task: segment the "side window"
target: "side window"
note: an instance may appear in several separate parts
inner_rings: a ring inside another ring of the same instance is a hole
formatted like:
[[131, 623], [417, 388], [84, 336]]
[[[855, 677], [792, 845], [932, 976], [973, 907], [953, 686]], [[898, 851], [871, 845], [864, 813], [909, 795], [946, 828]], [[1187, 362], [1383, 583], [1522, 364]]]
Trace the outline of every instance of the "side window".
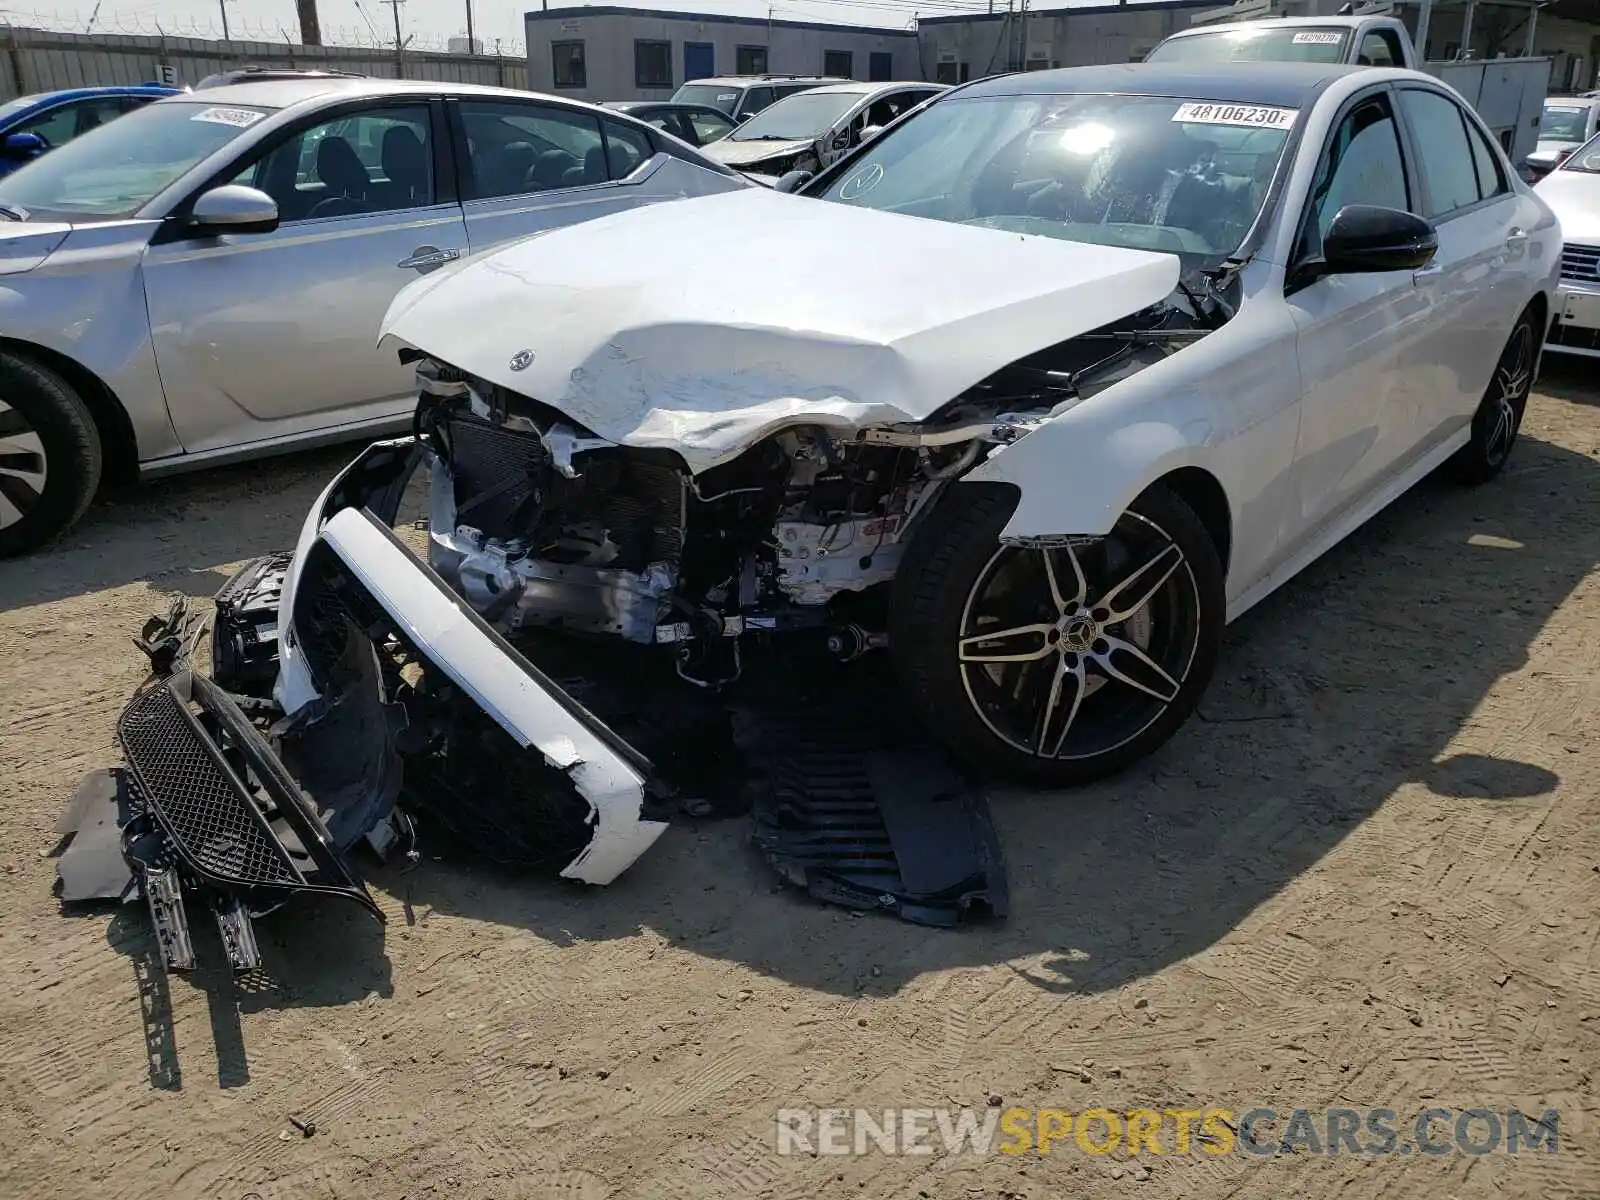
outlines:
[[50, 147], [57, 147], [121, 115], [121, 99], [116, 97], [80, 101], [60, 106], [14, 128], [11, 133], [33, 133], [43, 137]]
[[256, 187], [274, 198], [284, 222], [405, 210], [433, 205], [435, 193], [428, 107], [422, 104], [343, 114], [290, 135], [245, 169], [232, 181]]
[[619, 122], [606, 121], [607, 135], [602, 137], [600, 119], [590, 113], [516, 102], [463, 100], [458, 108], [468, 137], [466, 161], [470, 180], [469, 199], [485, 199], [597, 184], [626, 175], [654, 152], [645, 134]]
[[1364, 204], [1409, 210], [1406, 178], [1397, 127], [1387, 99], [1379, 97], [1359, 103], [1340, 123], [1319, 164], [1308, 205], [1307, 219], [1296, 258], [1319, 255], [1322, 241], [1339, 210], [1348, 204]]
[[1488, 198], [1502, 194], [1509, 190], [1499, 159], [1492, 146], [1472, 121], [1468, 119], [1465, 123], [1472, 150], [1480, 198]]
[[910, 93], [897, 93], [874, 102], [868, 111], [866, 124], [882, 127], [889, 124], [916, 104], [920, 97]]
[[696, 111], [687, 118], [693, 128], [694, 137], [690, 139], [693, 144], [704, 145], [720, 139], [728, 134], [735, 127], [733, 122], [719, 114], [708, 111]]
[[755, 114], [774, 102], [773, 88], [764, 86], [748, 89], [740, 113], [745, 114]]
[[1357, 61], [1359, 65], [1386, 67], [1400, 66], [1404, 60], [1393, 30], [1379, 30], [1364, 34], [1358, 53]]
[[1463, 116], [1456, 104], [1439, 93], [1412, 88], [1400, 92], [1400, 104], [1415, 135], [1414, 139], [1426, 188], [1425, 217], [1439, 218], [1480, 200], [1478, 176]]
[[604, 120], [606, 158], [609, 178], [613, 180], [624, 179], [651, 157], [655, 153], [648, 136], [642, 130], [616, 121]]

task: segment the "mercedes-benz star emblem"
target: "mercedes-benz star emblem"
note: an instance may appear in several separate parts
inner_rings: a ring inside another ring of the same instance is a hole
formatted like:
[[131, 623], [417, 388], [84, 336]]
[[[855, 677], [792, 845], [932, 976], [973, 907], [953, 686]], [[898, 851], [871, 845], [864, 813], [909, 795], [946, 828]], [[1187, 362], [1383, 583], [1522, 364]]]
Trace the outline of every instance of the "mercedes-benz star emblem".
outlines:
[[530, 349], [521, 349], [511, 359], [509, 364], [512, 371], [523, 371], [534, 361], [535, 355]]

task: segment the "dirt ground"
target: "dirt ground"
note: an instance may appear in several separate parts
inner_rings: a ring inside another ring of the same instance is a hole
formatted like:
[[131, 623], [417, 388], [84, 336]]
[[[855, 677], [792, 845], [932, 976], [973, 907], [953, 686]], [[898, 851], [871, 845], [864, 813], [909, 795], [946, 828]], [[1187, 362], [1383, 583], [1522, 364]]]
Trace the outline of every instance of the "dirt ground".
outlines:
[[[173, 589], [207, 598], [242, 559], [288, 546], [316, 492], [348, 448], [151, 485], [97, 508], [64, 546], [0, 570], [0, 1196], [121, 1197], [632, 1200], [858, 1196], [952, 1200], [1111, 1196], [1425, 1198], [1600, 1196], [1600, 498], [1600, 386], [1549, 365], [1507, 476], [1477, 492], [1427, 483], [1236, 625], [1200, 718], [1151, 762], [1108, 784], [1070, 795], [999, 794], [994, 805], [1008, 859], [1013, 911], [1006, 922], [944, 932], [822, 908], [777, 887], [738, 820], [677, 824], [612, 888], [581, 890], [433, 863], [373, 875], [388, 927], [332, 907], [296, 909], [260, 923], [267, 977], [237, 986], [224, 970], [164, 980], [152, 967], [143, 907], [66, 917], [52, 897], [54, 820], [85, 771], [117, 761], [112, 728], [144, 661], [127, 638]], [[1560, 1109], [1559, 1153], [1360, 1157], [1082, 1154], [834, 1158], [774, 1152], [777, 1108], [987, 1105], [1011, 1107], [1302, 1108], [1425, 1108]], [[196, 940], [213, 963], [220, 950], [208, 928]], [[290, 1113], [315, 1121], [314, 1137], [293, 1130]]]

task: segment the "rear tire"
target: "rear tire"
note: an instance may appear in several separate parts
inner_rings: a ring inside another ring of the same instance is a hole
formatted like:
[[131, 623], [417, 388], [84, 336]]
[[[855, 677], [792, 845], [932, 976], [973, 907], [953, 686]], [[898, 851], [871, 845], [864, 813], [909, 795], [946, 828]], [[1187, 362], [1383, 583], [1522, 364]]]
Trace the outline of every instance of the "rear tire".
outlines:
[[911, 543], [893, 581], [889, 624], [891, 649], [908, 703], [951, 751], [986, 773], [1047, 787], [1079, 785], [1119, 771], [1163, 745], [1188, 718], [1213, 674], [1225, 620], [1224, 572], [1215, 546], [1200, 520], [1180, 498], [1158, 483], [1136, 499], [1109, 535], [1047, 550], [1004, 546], [998, 539], [1016, 505], [1010, 488], [957, 483]]
[[0, 354], [0, 558], [12, 557], [44, 546], [71, 528], [83, 515], [100, 484], [104, 451], [92, 415], [76, 392], [55, 373], [27, 359]]
[[1540, 333], [1531, 312], [1524, 312], [1515, 326], [1498, 362], [1488, 388], [1472, 421], [1470, 441], [1449, 460], [1449, 474], [1459, 482], [1474, 485], [1490, 481], [1503, 470], [1514, 446], [1524, 416], [1538, 357]]

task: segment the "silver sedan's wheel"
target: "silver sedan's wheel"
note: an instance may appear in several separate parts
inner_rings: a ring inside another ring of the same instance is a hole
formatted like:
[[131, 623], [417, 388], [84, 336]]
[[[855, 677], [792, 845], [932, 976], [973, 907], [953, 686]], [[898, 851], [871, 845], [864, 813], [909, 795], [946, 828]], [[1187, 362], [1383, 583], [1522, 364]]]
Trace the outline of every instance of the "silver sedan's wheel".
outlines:
[[36, 507], [44, 493], [48, 472], [48, 463], [42, 438], [21, 412], [0, 398], [0, 530], [19, 524]]
[[73, 525], [84, 512], [100, 483], [103, 450], [93, 418], [80, 396], [55, 372], [29, 359], [0, 353], [0, 559], [42, 547]]
[[954, 489], [908, 549], [895, 581], [891, 610], [891, 645], [913, 706], [953, 750], [983, 769], [1042, 784], [1078, 784], [1113, 772], [1157, 748], [1187, 719], [1211, 675], [1224, 619], [1223, 572], [1212, 537], [1187, 505], [1159, 485], [1138, 498], [1106, 537], [1075, 539], [1045, 548], [1004, 545], [998, 541], [1015, 501], [1006, 491], [965, 484]]

